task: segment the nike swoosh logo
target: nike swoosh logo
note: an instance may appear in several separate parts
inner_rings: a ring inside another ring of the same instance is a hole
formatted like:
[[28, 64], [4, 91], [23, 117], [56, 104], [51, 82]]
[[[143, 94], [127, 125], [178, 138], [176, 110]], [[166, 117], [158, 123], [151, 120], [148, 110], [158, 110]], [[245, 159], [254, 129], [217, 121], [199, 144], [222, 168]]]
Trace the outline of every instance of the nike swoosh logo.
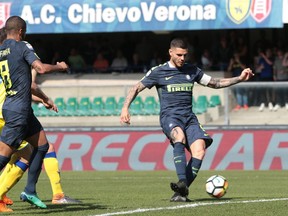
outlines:
[[165, 77], [165, 80], [168, 80], [172, 78], [174, 76], [169, 76], [171, 77]]

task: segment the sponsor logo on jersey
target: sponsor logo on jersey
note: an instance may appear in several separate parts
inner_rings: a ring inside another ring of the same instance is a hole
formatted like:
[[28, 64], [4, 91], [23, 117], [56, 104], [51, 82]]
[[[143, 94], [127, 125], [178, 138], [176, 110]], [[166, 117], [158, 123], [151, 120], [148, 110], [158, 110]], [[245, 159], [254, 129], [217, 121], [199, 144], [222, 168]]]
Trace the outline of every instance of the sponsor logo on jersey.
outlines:
[[167, 91], [169, 92], [173, 92], [188, 91], [192, 91], [193, 87], [193, 84], [191, 83], [184, 83], [182, 84], [175, 84], [167, 85]]
[[0, 28], [4, 27], [5, 25], [6, 20], [10, 17], [10, 13], [11, 3], [9, 2], [4, 2], [0, 3]]
[[272, 0], [252, 0], [251, 8], [250, 13], [253, 18], [253, 19], [259, 23], [266, 19], [269, 15], [271, 11], [272, 5]]
[[170, 77], [165, 77], [165, 80], [169, 80], [174, 77], [172, 76], [168, 76]]
[[251, 4], [251, 0], [226, 0], [226, 9], [228, 17], [235, 23], [238, 24], [242, 23], [247, 17], [248, 17]]

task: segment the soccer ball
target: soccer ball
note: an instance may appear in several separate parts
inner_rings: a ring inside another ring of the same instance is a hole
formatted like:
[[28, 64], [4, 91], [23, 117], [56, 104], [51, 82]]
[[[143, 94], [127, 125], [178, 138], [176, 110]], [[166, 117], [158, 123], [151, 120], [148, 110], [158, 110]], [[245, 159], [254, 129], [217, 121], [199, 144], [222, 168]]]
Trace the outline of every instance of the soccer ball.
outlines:
[[224, 177], [220, 175], [214, 175], [207, 179], [206, 184], [206, 191], [210, 196], [215, 198], [219, 198], [223, 197], [226, 193], [228, 188], [228, 182], [225, 177]]

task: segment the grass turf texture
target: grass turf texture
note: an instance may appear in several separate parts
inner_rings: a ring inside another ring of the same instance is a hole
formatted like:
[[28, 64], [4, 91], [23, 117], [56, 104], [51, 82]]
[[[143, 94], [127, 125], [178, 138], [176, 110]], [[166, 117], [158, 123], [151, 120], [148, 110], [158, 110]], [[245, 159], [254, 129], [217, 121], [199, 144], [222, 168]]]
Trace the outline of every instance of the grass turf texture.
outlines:
[[[288, 199], [284, 200], [270, 201], [260, 201], [281, 198], [288, 198], [287, 188], [288, 176], [287, 171], [201, 171], [194, 183], [190, 188], [190, 193], [189, 197], [193, 201], [190, 203], [172, 203], [168, 201], [173, 194], [169, 186], [169, 182], [176, 181], [175, 171], [160, 171], [148, 172], [140, 171], [136, 172], [132, 171], [110, 172], [66, 172], [61, 172], [63, 189], [68, 196], [81, 200], [84, 203], [73, 205], [51, 205], [52, 194], [49, 181], [45, 173], [41, 174], [37, 187], [39, 197], [47, 204], [48, 209], [38, 209], [20, 201], [19, 196], [23, 189], [28, 176], [25, 174], [23, 178], [9, 193], [9, 197], [14, 200], [14, 204], [11, 208], [15, 211], [8, 215], [57, 215], [70, 216], [95, 215], [122, 212], [134, 211], [138, 209], [151, 209], [140, 213], [133, 213], [132, 215], [151, 215], [156, 216], [179, 215], [193, 215], [218, 216], [228, 215], [239, 216], [237, 215], [270, 216], [287, 215]], [[211, 198], [205, 191], [205, 183], [207, 178], [215, 174], [220, 174], [227, 178], [229, 185], [228, 191], [226, 195], [220, 199]], [[118, 215], [128, 215], [130, 214], [127, 213]]]

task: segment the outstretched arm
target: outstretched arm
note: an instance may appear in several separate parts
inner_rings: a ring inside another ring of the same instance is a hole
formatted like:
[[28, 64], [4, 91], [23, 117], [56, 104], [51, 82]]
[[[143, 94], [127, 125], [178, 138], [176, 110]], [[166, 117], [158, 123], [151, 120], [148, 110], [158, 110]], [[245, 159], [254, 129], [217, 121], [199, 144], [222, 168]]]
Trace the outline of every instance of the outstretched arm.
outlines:
[[123, 105], [121, 114], [120, 119], [120, 121], [121, 123], [130, 124], [130, 119], [129, 108], [131, 104], [135, 98], [140, 92], [146, 88], [142, 83], [141, 81], [140, 81], [130, 89], [126, 98]]
[[217, 89], [222, 88], [223, 88], [234, 85], [240, 82], [249, 80], [255, 74], [253, 74], [251, 69], [249, 68], [247, 68], [243, 70], [240, 76], [236, 77], [228, 78], [211, 78], [211, 79], [207, 86], [213, 88]]
[[50, 72], [60, 71], [64, 71], [68, 70], [68, 65], [64, 62], [59, 62], [55, 65], [42, 63], [40, 60], [37, 60], [32, 63], [32, 68], [36, 70], [38, 73], [42, 74]]

